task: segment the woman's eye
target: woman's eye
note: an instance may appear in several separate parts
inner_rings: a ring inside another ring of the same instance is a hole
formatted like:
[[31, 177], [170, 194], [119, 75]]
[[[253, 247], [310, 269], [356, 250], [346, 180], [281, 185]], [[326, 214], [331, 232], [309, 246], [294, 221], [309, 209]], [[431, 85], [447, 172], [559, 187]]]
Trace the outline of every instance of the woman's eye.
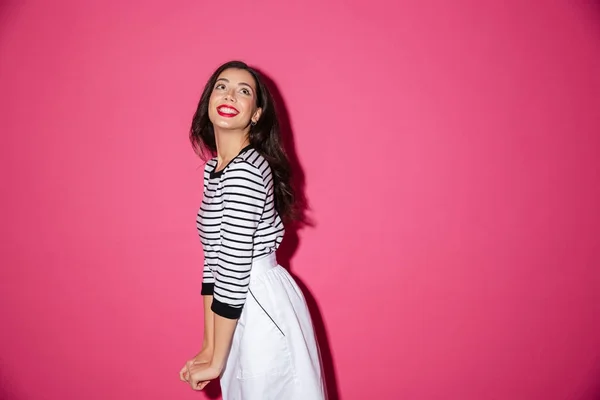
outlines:
[[246, 95], [250, 95], [250, 91], [247, 89], [242, 89], [242, 90], [241, 92]]
[[224, 84], [217, 84], [215, 88], [218, 89], [222, 89], [224, 88]]

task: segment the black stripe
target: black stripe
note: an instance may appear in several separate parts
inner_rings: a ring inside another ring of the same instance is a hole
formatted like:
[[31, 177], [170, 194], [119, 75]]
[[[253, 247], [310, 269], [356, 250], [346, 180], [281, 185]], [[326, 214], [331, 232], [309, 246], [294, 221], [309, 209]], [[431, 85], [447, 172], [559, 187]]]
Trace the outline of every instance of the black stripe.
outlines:
[[[242, 210], [228, 206], [227, 209], [229, 211], [234, 211], [242, 213], [254, 214], [260, 216], [261, 216], [261, 213], [253, 211]], [[239, 201], [231, 200], [230, 203], [234, 203], [242, 205], [246, 205], [251, 206], [256, 208], [255, 205], [248, 203], [241, 202]]]
[[215, 285], [215, 289], [214, 294], [219, 297], [225, 298], [239, 302], [244, 300], [242, 297], [241, 299], [238, 297], [232, 297], [219, 293], [218, 289], [222, 289], [216, 286]]
[[[223, 261], [223, 264], [220, 263], [219, 266], [224, 269], [235, 272], [242, 272], [234, 269], [228, 268], [224, 265], [227, 265], [228, 267], [235, 266], [247, 266], [251, 265], [251, 259], [250, 261], [248, 257], [239, 257], [228, 255], [221, 251], [218, 257], [219, 261]], [[223, 259], [220, 255], [225, 255], [224, 254], [232, 258], [244, 260], [249, 260], [245, 262], [237, 262]], [[248, 270], [243, 272], [249, 272], [250, 272], [250, 268]]]
[[[259, 201], [264, 201], [264, 199], [260, 197], [252, 196], [252, 195], [236, 191], [235, 191], [231, 193], [228, 193], [231, 199], [231, 196], [240, 196], [246, 198], [250, 198]], [[257, 192], [262, 195], [264, 195], [264, 193], [258, 191], [253, 189], [246, 186], [238, 185], [232, 185], [228, 187], [231, 188], [239, 188], [251, 190], [255, 192]], [[229, 198], [228, 201], [232, 201]], [[255, 203], [253, 205], [256, 207]]]
[[239, 236], [252, 238], [254, 236], [252, 235], [246, 234], [242, 234], [238, 232], [233, 232], [228, 230], [224, 228], [221, 228], [222, 233], [223, 232], [230, 233], [228, 234]]
[[240, 180], [250, 182], [258, 186], [263, 186], [263, 177], [259, 174], [256, 173], [249, 170], [244, 170], [244, 173], [247, 173], [252, 175], [258, 178], [260, 180], [258, 181], [254, 180], [247, 176], [241, 175], [243, 174], [237, 175], [233, 175], [233, 173], [231, 173], [226, 177], [221, 180], [222, 184], [224, 184], [228, 181], [239, 179]]
[[247, 242], [233, 239], [228, 237], [227, 240], [227, 242], [231, 242], [243, 244], [252, 244], [252, 242]]
[[[241, 283], [243, 284], [237, 283], [235, 283], [228, 281], [223, 280], [218, 277], [214, 279], [225, 284], [232, 285], [236, 286], [243, 287], [247, 286], [247, 283]], [[247, 277], [243, 279], [242, 279], [235, 277], [230, 276], [223, 273], [220, 273], [220, 277], [225, 277], [237, 280], [239, 281], [247, 279]]]
[[211, 306], [211, 310], [216, 314], [229, 319], [237, 319], [241, 316], [242, 308], [240, 307], [233, 307], [223, 303], [213, 298], [213, 301]]
[[[259, 220], [255, 218], [246, 218], [239, 216], [236, 215], [235, 218], [235, 220], [244, 221], [250, 222], [254, 224], [259, 222]], [[231, 217], [227, 217], [230, 219], [231, 219]]]
[[222, 225], [226, 225], [229, 227], [235, 227], [248, 230], [251, 230], [252, 232], [256, 230], [256, 226], [247, 226], [235, 224], [231, 223], [227, 221], [223, 221], [222, 224]]
[[[224, 243], [222, 243], [221, 246], [222, 247], [238, 251], [251, 251], [253, 250], [252, 247], [245, 249], [247, 248], [242, 249], [240, 248], [234, 247], [227, 245]], [[241, 242], [236, 242], [239, 243]]]

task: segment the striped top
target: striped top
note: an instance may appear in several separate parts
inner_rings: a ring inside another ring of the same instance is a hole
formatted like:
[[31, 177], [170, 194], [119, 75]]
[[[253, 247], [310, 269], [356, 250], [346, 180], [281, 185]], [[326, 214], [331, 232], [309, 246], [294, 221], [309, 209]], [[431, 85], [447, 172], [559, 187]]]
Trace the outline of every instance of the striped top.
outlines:
[[216, 173], [217, 159], [213, 158], [206, 163], [204, 170], [204, 194], [197, 218], [197, 226], [204, 252], [204, 263], [201, 295], [213, 295], [212, 311], [221, 316], [232, 319], [239, 318], [246, 300], [252, 264], [252, 260], [276, 251], [282, 241], [284, 233], [284, 225], [275, 209], [272, 171], [267, 161], [250, 145], [242, 149], [238, 155]]

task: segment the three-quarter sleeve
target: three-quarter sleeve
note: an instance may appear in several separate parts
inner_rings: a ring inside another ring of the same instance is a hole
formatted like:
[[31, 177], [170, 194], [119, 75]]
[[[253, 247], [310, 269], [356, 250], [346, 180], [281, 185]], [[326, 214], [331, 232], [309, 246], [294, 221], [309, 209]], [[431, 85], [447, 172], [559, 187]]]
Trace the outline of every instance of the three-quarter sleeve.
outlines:
[[212, 311], [225, 318], [236, 319], [240, 316], [247, 297], [253, 254], [253, 240], [265, 205], [266, 197], [263, 179], [259, 169], [246, 161], [241, 161], [230, 165], [224, 173], [222, 178], [223, 210], [221, 223], [220, 244], [214, 280]]
[[[214, 282], [215, 280], [212, 271], [208, 265], [208, 261], [205, 254], [203, 266], [202, 282], [201, 287], [201, 295], [212, 295], [214, 288]], [[203, 192], [205, 197], [207, 192], [208, 187], [208, 183], [210, 174], [210, 170], [212, 166], [210, 162], [205, 164], [204, 168], [203, 181]], [[203, 245], [206, 239], [205, 234], [200, 228], [200, 234]], [[200, 214], [199, 212], [197, 221], [200, 227], [201, 225], [200, 218]]]
[[201, 289], [201, 295], [213, 295], [214, 289], [214, 284], [215, 280], [212, 271], [209, 267], [206, 259], [204, 260], [203, 275]]

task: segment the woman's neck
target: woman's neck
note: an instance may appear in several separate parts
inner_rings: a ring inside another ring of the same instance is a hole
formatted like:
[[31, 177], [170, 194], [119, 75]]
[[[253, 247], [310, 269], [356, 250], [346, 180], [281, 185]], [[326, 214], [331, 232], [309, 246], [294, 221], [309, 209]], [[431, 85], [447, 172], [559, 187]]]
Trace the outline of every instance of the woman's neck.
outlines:
[[247, 133], [242, 131], [238, 133], [234, 132], [221, 132], [215, 128], [215, 138], [217, 149], [217, 162], [218, 160], [217, 169], [224, 165], [225, 165], [238, 155], [241, 150], [249, 144], [249, 139]]

